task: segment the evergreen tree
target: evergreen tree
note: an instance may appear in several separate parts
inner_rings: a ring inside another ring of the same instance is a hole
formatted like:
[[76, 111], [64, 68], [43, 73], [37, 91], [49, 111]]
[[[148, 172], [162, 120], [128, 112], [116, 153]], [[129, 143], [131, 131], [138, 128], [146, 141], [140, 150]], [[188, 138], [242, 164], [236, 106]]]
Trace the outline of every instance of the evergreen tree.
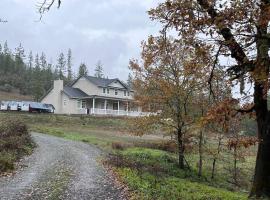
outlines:
[[40, 55], [36, 54], [35, 61], [35, 71], [40, 71], [40, 65], [39, 56]]
[[42, 84], [41, 69], [39, 57], [38, 53], [35, 58], [35, 66], [33, 76], [33, 81], [32, 94], [35, 100], [38, 101], [41, 96], [43, 95], [44, 91]]
[[60, 53], [59, 57], [57, 61], [57, 62], [58, 78], [62, 80], [65, 80], [65, 72], [66, 62], [65, 57], [63, 53]]
[[88, 75], [88, 72], [87, 67], [85, 63], [81, 63], [79, 67], [78, 77], [79, 76], [80, 77], [86, 75]]
[[4, 48], [3, 52], [5, 55], [9, 55], [10, 54], [10, 50], [9, 50], [7, 41], [6, 40], [4, 44]]
[[33, 55], [31, 50], [28, 57], [28, 67], [31, 71], [33, 67]]
[[42, 53], [40, 57], [40, 65], [42, 70], [45, 70], [47, 67], [46, 55], [42, 52]]
[[96, 65], [95, 72], [94, 76], [98, 78], [103, 78], [104, 76], [103, 70], [103, 66], [101, 62], [102, 61], [98, 61]]
[[132, 77], [131, 73], [129, 73], [127, 81], [127, 84], [129, 88], [132, 88], [133, 77]]
[[67, 74], [68, 72], [67, 77], [67, 81], [70, 83], [72, 80], [73, 79], [72, 74], [72, 53], [71, 49], [68, 50], [67, 59]]

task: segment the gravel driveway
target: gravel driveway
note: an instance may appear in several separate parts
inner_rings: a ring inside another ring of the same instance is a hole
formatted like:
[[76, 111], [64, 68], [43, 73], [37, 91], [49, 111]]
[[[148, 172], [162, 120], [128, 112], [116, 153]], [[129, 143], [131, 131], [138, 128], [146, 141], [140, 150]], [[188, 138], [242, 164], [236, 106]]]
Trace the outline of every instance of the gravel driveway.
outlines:
[[111, 199], [120, 200], [124, 198], [121, 196], [121, 192], [113, 185], [113, 181], [106, 175], [105, 171], [96, 160], [101, 152], [96, 148], [81, 142], [75, 142], [51, 136], [35, 133], [32, 134], [32, 135], [38, 146], [32, 155], [26, 158], [20, 163], [21, 167], [14, 176], [0, 178], [0, 199], [3, 200], [47, 199], [84, 200], [113, 200]]

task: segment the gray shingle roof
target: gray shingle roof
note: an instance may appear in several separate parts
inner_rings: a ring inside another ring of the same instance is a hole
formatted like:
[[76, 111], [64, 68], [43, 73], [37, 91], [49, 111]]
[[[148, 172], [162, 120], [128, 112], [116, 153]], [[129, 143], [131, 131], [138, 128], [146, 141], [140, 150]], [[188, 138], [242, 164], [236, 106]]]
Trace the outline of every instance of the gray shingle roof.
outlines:
[[77, 88], [68, 87], [64, 87], [63, 92], [71, 98], [79, 98], [88, 97], [88, 95], [81, 90]]
[[115, 81], [119, 81], [124, 87], [128, 89], [127, 85], [118, 79], [117, 78], [113, 79], [101, 78], [94, 77], [92, 76], [85, 76], [85, 78], [89, 80], [91, 82], [98, 86], [102, 87], [106, 87], [111, 84], [111, 83]]
[[104, 87], [108, 86], [108, 85], [114, 81], [118, 80], [117, 79], [113, 79], [99, 78], [91, 76], [85, 76], [85, 78], [86, 78], [90, 81], [96, 85]]

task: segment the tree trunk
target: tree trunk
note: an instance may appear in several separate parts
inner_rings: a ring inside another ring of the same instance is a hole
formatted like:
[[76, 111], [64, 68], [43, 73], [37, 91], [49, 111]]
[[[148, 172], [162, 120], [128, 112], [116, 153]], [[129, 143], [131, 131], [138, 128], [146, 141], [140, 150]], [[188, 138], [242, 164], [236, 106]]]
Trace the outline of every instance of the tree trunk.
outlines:
[[235, 146], [234, 149], [234, 154], [233, 152], [234, 157], [234, 161], [233, 176], [233, 180], [235, 185], [238, 185], [238, 175], [237, 170], [238, 172], [237, 165], [237, 156], [238, 158], [237, 151], [237, 146]]
[[259, 142], [257, 155], [255, 171], [252, 189], [250, 195], [250, 196], [263, 197], [263, 196], [270, 197], [270, 113], [267, 108], [267, 98], [265, 98], [264, 92], [262, 84], [255, 84], [255, 90], [254, 97], [256, 116], [257, 123], [258, 129], [258, 134]]
[[201, 177], [202, 175], [202, 171], [203, 159], [202, 155], [203, 151], [202, 150], [203, 136], [203, 131], [200, 131], [199, 140], [199, 157], [198, 172], [198, 176]]
[[219, 139], [217, 151], [217, 156], [216, 154], [213, 161], [212, 168], [211, 179], [214, 179], [215, 173], [215, 169], [216, 165], [217, 157], [218, 156], [220, 152], [221, 144], [222, 137], [219, 137], [218, 141]]
[[183, 136], [181, 128], [180, 131], [179, 129], [177, 133], [178, 145], [178, 157], [179, 167], [180, 169], [184, 169], [185, 166], [184, 161], [185, 163], [184, 154], [184, 149]]

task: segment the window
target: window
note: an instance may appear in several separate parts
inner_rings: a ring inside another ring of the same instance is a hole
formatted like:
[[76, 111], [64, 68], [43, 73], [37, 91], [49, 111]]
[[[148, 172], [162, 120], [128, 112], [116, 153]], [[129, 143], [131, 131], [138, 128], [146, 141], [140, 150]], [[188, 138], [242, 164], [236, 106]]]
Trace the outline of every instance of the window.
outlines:
[[115, 95], [118, 95], [118, 90], [115, 90]]
[[63, 106], [66, 106], [67, 104], [67, 99], [64, 99], [63, 102]]
[[103, 93], [106, 93], [106, 88], [103, 88]]
[[81, 108], [86, 108], [86, 100], [82, 100], [81, 103]]
[[130, 96], [130, 92], [128, 92], [128, 96]]
[[81, 100], [77, 100], [77, 108], [81, 108]]
[[77, 100], [77, 108], [80, 109], [86, 108], [86, 100]]
[[124, 96], [128, 95], [127, 94], [126, 90], [125, 92], [124, 90]]
[[108, 87], [107, 89], [107, 94], [109, 94], [109, 90], [110, 91]]

